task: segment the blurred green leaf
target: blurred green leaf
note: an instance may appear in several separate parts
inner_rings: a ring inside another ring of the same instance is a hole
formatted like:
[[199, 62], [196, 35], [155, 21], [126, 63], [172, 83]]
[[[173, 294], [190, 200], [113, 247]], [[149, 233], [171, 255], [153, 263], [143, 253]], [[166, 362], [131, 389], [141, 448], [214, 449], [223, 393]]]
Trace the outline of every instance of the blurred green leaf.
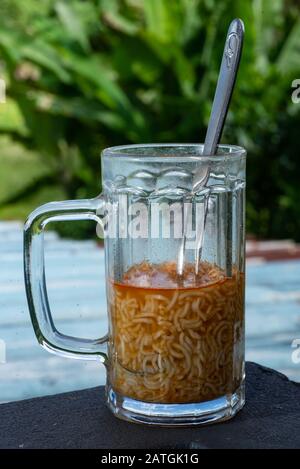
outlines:
[[72, 77], [79, 81], [79, 86], [85, 82], [87, 92], [93, 92], [108, 106], [112, 108], [121, 108], [126, 109], [131, 106], [126, 95], [116, 82], [116, 77], [113, 71], [108, 70], [105, 64], [98, 55], [98, 57], [94, 56], [90, 58], [76, 57], [71, 53], [67, 53], [64, 57], [65, 63], [69, 71], [76, 75]]
[[160, 41], [165, 44], [171, 43], [176, 44], [181, 41], [181, 37], [184, 19], [184, 4], [179, 0], [174, 0], [171, 2], [167, 0], [149, 0], [144, 3], [144, 8], [147, 31], [154, 37], [155, 37]]
[[284, 14], [283, 10], [285, 6], [285, 0], [274, 0], [270, 1], [260, 0], [254, 0], [253, 9], [253, 13], [255, 25], [255, 38], [256, 42], [255, 47], [257, 66], [261, 68], [262, 71], [266, 70], [271, 58], [270, 54], [279, 31], [282, 29], [284, 18]]
[[121, 115], [108, 111], [96, 101], [89, 99], [80, 97], [76, 97], [72, 99], [68, 99], [42, 92], [34, 92], [31, 96], [35, 102], [35, 106], [38, 111], [48, 113], [59, 116], [63, 116], [67, 118], [74, 118], [80, 121], [87, 122], [92, 124], [101, 123], [113, 130], [121, 131], [126, 133], [126, 129], [128, 129], [128, 123]]
[[11, 133], [11, 132], [21, 135], [19, 136], [24, 136], [28, 135], [28, 130], [25, 124], [24, 118], [22, 113], [17, 102], [7, 96], [6, 102], [0, 105], [0, 133]]
[[[278, 71], [282, 74], [289, 74], [291, 75], [300, 72], [300, 63], [299, 59], [300, 55], [300, 17], [291, 30], [284, 44], [278, 57], [276, 64]], [[298, 75], [293, 77], [298, 78]]]
[[19, 48], [20, 44], [17, 37], [13, 32], [9, 32], [8, 30], [4, 29], [0, 30], [0, 44], [2, 51], [1, 50], [2, 54], [1, 53], [0, 58], [4, 53], [6, 56], [11, 62], [16, 63], [21, 57], [21, 53], [20, 55]]
[[136, 34], [139, 30], [139, 25], [134, 21], [127, 18], [124, 15], [120, 14], [120, 2], [115, 0], [100, 0], [100, 10], [102, 15], [101, 18], [104, 23], [114, 30], [119, 31], [131, 36]]
[[57, 13], [58, 17], [63, 25], [69, 37], [77, 41], [81, 45], [85, 52], [89, 52], [90, 50], [88, 35], [85, 26], [80, 17], [72, 6], [72, 4], [67, 4], [62, 1], [58, 1], [55, 5], [55, 9]]
[[41, 66], [46, 70], [53, 72], [57, 77], [60, 81], [68, 83], [71, 79], [70, 75], [64, 67], [60, 57], [56, 50], [50, 45], [40, 40], [35, 41], [30, 43], [23, 46], [21, 50], [22, 56], [27, 59], [32, 61], [37, 64]]

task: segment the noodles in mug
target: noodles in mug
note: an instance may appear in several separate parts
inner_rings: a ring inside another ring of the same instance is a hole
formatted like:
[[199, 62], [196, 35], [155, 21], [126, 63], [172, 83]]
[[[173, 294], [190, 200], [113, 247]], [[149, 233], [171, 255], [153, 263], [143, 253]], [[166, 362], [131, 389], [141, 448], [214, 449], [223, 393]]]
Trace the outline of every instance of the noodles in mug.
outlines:
[[207, 401], [234, 392], [243, 381], [244, 333], [244, 275], [235, 269], [232, 277], [228, 278], [218, 266], [203, 262], [200, 270], [201, 274], [195, 279], [192, 265], [187, 266], [182, 279], [177, 279], [176, 264], [171, 262], [155, 265], [144, 262], [129, 269], [120, 282], [109, 281], [108, 289], [109, 307], [112, 320], [110, 333], [111, 381], [114, 390], [124, 396], [143, 401], [159, 403], [186, 403]]

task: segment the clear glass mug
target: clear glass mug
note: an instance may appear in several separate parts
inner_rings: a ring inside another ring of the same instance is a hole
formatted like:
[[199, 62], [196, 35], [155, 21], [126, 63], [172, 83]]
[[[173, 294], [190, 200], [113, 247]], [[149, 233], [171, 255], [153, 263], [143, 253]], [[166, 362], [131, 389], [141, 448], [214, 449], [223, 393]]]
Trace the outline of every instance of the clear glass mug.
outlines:
[[[24, 260], [26, 289], [31, 318], [37, 339], [44, 348], [61, 356], [99, 361], [107, 367], [106, 393], [108, 406], [116, 416], [134, 422], [172, 426], [197, 424], [227, 420], [244, 406], [244, 237], [246, 152], [242, 147], [220, 145], [217, 154], [211, 157], [202, 156], [203, 145], [158, 144], [154, 145], [132, 145], [108, 148], [102, 153], [102, 194], [94, 199], [54, 202], [41, 206], [31, 214], [25, 224]], [[53, 323], [46, 290], [43, 244], [43, 232], [48, 222], [94, 219], [105, 235], [106, 284], [109, 326], [108, 334], [100, 339], [90, 340], [67, 336], [58, 331]], [[196, 174], [206, 175], [197, 189], [194, 183]]]

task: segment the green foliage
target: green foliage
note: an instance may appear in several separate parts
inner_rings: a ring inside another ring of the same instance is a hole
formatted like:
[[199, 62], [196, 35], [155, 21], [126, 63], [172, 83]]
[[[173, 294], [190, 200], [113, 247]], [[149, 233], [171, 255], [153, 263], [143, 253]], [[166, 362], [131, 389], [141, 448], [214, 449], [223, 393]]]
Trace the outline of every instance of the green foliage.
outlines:
[[[95, 196], [99, 191], [100, 171], [99, 154], [105, 146], [128, 143], [177, 141], [186, 142], [203, 141], [208, 120], [220, 63], [226, 31], [232, 18], [238, 16], [245, 21], [246, 35], [242, 65], [222, 141], [243, 145], [248, 149], [248, 230], [262, 237], [291, 237], [300, 240], [300, 186], [296, 178], [299, 173], [300, 161], [297, 155], [300, 106], [291, 102], [291, 82], [300, 76], [300, 19], [298, 2], [291, 0], [45, 0], [34, 1], [2, 0], [2, 11], [0, 22], [0, 58], [8, 85], [8, 103], [0, 108], [0, 132], [10, 135], [27, 147], [36, 151], [48, 166], [47, 180], [41, 179], [40, 184], [59, 185], [67, 198]], [[26, 195], [26, 188], [12, 195], [14, 203]], [[28, 185], [28, 197], [32, 194], [33, 187]], [[35, 181], [37, 191], [40, 182]], [[11, 202], [10, 197], [3, 204]]]

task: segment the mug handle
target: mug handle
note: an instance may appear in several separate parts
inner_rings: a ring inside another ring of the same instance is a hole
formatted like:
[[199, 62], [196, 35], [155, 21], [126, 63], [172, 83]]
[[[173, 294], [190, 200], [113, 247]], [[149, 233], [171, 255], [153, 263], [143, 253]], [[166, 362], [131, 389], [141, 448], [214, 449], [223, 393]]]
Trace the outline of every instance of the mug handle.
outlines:
[[64, 357], [89, 360], [100, 360], [103, 364], [107, 364], [106, 345], [108, 338], [108, 334], [101, 338], [95, 340], [78, 338], [62, 334], [56, 329], [49, 305], [46, 283], [45, 272], [44, 245], [44, 231], [49, 222], [84, 220], [94, 220], [103, 227], [101, 218], [96, 214], [105, 207], [104, 197], [101, 195], [93, 199], [74, 200], [48, 203], [34, 210], [29, 216], [24, 227], [24, 272], [27, 298], [33, 327], [38, 341], [48, 351]]

